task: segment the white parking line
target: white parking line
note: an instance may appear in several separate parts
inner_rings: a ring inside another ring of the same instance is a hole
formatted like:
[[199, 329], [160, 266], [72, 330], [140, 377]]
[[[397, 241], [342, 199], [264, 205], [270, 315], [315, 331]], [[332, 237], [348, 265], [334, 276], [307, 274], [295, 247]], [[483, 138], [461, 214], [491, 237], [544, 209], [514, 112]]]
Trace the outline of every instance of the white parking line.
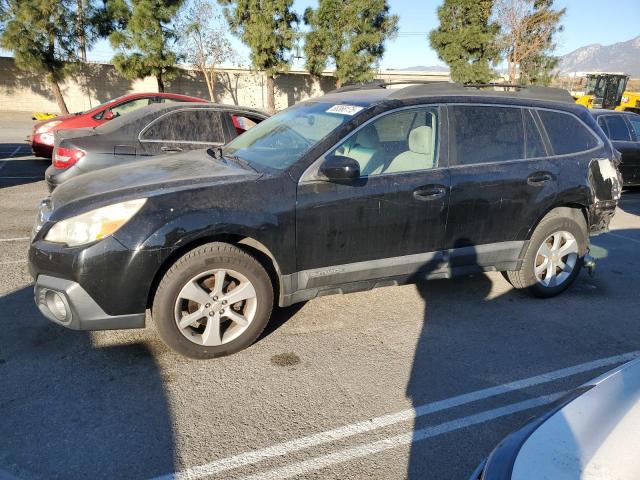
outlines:
[[402, 434], [367, 444], [363, 444], [336, 452], [253, 475], [244, 478], [243, 480], [276, 480], [289, 478], [333, 465], [401, 446], [421, 441], [453, 431], [479, 424], [502, 417], [552, 403], [567, 393], [561, 392], [527, 400], [486, 411], [433, 426]]
[[191, 480], [247, 465], [254, 464], [267, 459], [285, 455], [298, 451], [338, 440], [358, 434], [367, 432], [402, 422], [413, 420], [418, 417], [507, 393], [550, 382], [603, 367], [621, 363], [631, 360], [640, 356], [640, 350], [596, 360], [531, 377], [449, 398], [402, 411], [377, 417], [308, 436], [292, 440], [257, 450], [251, 451], [214, 461], [204, 465], [192, 467], [180, 472], [158, 477], [154, 480]]
[[30, 240], [30, 237], [16, 237], [14, 238], [8, 238], [4, 239], [0, 238], [0, 242], [11, 242], [26, 241]]

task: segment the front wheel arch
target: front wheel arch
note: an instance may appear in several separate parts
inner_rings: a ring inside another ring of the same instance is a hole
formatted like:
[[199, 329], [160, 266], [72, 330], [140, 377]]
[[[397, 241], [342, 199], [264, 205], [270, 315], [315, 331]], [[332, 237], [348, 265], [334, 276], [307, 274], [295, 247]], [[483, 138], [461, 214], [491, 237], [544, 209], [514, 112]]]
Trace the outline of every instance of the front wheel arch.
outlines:
[[224, 233], [220, 234], [204, 236], [193, 240], [175, 250], [165, 259], [157, 270], [150, 286], [147, 296], [146, 307], [151, 308], [158, 287], [161, 280], [166, 273], [176, 261], [188, 252], [208, 243], [216, 242], [227, 243], [240, 248], [254, 257], [266, 270], [272, 282], [275, 297], [277, 300], [281, 286], [281, 271], [277, 261], [269, 249], [262, 243], [255, 239], [244, 235]]

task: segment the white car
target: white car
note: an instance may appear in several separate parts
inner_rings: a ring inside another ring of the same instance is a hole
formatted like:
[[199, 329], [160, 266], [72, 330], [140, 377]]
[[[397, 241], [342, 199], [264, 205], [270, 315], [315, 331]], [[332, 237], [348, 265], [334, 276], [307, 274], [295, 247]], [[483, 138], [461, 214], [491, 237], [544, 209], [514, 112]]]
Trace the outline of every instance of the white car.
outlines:
[[476, 470], [471, 480], [640, 480], [640, 359], [636, 359], [591, 381], [567, 395], [555, 409], [529, 423], [524, 427], [505, 438]]

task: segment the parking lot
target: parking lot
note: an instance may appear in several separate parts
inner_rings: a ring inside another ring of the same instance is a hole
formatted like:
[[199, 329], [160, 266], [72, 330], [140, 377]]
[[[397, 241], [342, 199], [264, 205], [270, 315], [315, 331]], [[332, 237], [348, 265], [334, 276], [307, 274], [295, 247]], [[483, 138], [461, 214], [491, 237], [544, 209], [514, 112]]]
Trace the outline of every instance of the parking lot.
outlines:
[[333, 479], [358, 478], [465, 479], [503, 437], [546, 409], [559, 395], [640, 353], [640, 190], [625, 191], [610, 233], [593, 238], [591, 252], [598, 262], [593, 278], [583, 271], [573, 287], [559, 297], [542, 301], [516, 291], [497, 273], [321, 298], [280, 310], [257, 344], [233, 356], [211, 361], [193, 361], [175, 354], [160, 342], [149, 320], [147, 329], [91, 333], [66, 330], [45, 320], [34, 305], [26, 260], [31, 227], [39, 200], [47, 193], [42, 174], [50, 162], [32, 157], [24, 141], [32, 123], [27, 114], [0, 114], [0, 399], [0, 478], [20, 479], [81, 478], [158, 479], [180, 478], [255, 479], [304, 478]]

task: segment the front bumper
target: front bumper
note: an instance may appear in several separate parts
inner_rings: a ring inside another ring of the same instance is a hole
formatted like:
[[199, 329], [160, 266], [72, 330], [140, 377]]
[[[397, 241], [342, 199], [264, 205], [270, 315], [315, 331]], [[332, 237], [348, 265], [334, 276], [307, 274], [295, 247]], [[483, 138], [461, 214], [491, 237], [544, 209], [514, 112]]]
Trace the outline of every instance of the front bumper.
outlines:
[[[29, 249], [29, 270], [35, 281], [35, 300], [42, 313], [51, 320], [69, 328], [86, 330], [132, 328], [142, 327], [150, 293], [157, 272], [170, 253], [169, 249], [128, 249], [112, 236], [95, 243], [78, 247], [70, 247], [41, 240], [41, 234], [37, 234]], [[59, 293], [71, 317], [63, 320], [56, 318], [46, 300], [43, 289]]]
[[[145, 324], [145, 313], [122, 315], [108, 315], [82, 287], [76, 282], [46, 275], [39, 275], [34, 286], [34, 299], [39, 309], [44, 316], [53, 322], [74, 330], [97, 330], [143, 328]], [[57, 306], [54, 299], [58, 299]]]

